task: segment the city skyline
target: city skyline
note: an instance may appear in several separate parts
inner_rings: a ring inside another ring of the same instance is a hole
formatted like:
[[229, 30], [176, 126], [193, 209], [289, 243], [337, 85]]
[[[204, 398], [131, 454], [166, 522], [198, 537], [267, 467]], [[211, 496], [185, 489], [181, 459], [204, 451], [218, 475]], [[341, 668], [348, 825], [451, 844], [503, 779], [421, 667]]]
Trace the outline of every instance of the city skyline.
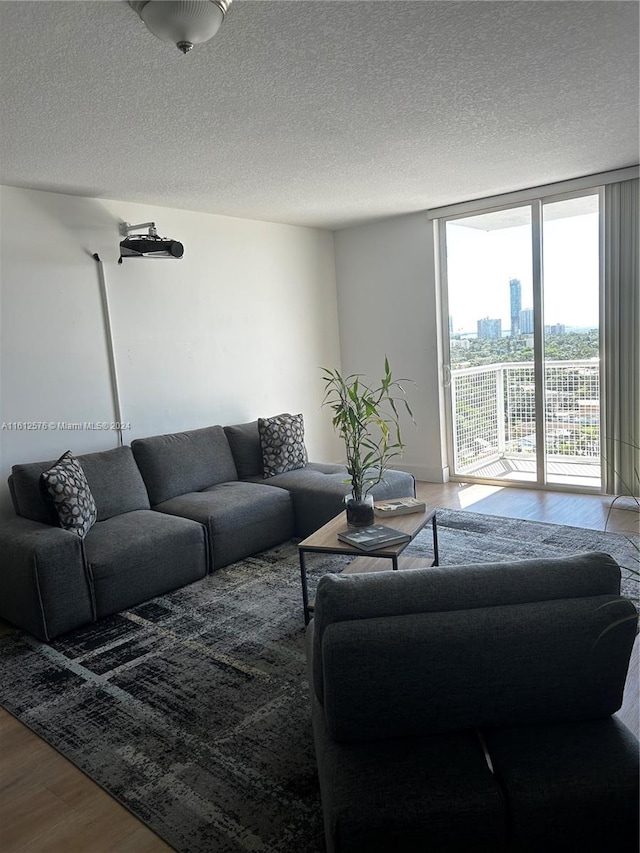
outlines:
[[[449, 315], [449, 333], [452, 338], [463, 338], [475, 337], [479, 339], [492, 339], [508, 337], [526, 337], [534, 334], [534, 324], [533, 309], [529, 308], [519, 310], [517, 333], [513, 333], [513, 328], [502, 329], [502, 322], [500, 318], [484, 317], [476, 320], [476, 332], [454, 333], [453, 328], [453, 317]], [[544, 330], [545, 334], [563, 335], [567, 333], [567, 325], [560, 323], [544, 324]], [[580, 326], [580, 331], [589, 329]], [[576, 327], [568, 327], [570, 331]]]
[[[511, 282], [520, 282], [520, 312], [533, 310], [531, 231], [529, 224], [486, 231], [453, 222], [447, 222], [447, 253], [450, 329], [453, 334], [477, 335], [477, 322], [482, 319], [501, 319], [502, 333], [512, 334]], [[598, 214], [595, 212], [545, 221], [544, 228], [544, 326], [562, 325], [569, 329], [596, 329], [599, 324], [599, 265]]]

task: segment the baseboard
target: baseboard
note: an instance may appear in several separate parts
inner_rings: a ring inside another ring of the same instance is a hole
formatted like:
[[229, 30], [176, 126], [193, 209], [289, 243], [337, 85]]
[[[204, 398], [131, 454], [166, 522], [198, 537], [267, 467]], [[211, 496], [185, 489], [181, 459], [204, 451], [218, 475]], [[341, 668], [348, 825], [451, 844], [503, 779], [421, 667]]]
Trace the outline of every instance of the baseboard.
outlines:
[[439, 467], [412, 465], [406, 465], [394, 463], [392, 468], [410, 473], [419, 481], [438, 483], [445, 483], [449, 482], [449, 466]]

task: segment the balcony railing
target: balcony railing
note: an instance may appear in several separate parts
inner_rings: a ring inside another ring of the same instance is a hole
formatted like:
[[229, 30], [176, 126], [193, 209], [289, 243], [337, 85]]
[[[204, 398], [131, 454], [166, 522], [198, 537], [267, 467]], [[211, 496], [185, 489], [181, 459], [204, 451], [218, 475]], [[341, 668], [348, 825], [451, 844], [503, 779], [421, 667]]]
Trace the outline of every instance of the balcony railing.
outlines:
[[[466, 473], [499, 459], [533, 459], [536, 452], [534, 366], [532, 362], [513, 362], [452, 370], [452, 407], [454, 423], [455, 469], [457, 473]], [[578, 464], [587, 462], [598, 464], [600, 456], [599, 365], [597, 360], [575, 360], [571, 361], [547, 361], [544, 368], [545, 406], [545, 436], [547, 459]]]

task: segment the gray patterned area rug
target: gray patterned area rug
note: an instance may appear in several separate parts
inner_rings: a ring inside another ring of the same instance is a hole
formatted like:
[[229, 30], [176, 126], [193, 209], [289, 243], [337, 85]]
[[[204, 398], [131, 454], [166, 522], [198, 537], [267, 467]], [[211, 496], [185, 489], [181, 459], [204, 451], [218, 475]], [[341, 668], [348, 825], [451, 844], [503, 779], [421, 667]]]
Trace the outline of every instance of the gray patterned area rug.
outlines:
[[[305, 672], [304, 634], [297, 547], [288, 543], [219, 571], [203, 580], [45, 645], [20, 632], [0, 637], [1, 704], [90, 776], [181, 853], [239, 853], [244, 850], [277, 853], [321, 853], [324, 847]], [[637, 569], [637, 538], [459, 511], [438, 510], [440, 563], [486, 562], [596, 550], [607, 551], [622, 564]], [[310, 588], [324, 572], [341, 570], [346, 558], [319, 555], [309, 559]], [[431, 530], [428, 526], [405, 553], [430, 555]], [[637, 600], [637, 577], [626, 571], [623, 589]]]

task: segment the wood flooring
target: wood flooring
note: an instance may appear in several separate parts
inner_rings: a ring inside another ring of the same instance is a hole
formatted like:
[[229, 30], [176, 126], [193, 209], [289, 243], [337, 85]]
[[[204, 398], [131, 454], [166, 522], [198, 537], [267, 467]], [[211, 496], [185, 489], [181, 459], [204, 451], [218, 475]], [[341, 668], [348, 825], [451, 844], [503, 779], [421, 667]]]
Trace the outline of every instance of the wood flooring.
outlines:
[[[172, 849], [72, 764], [4, 710], [0, 708], [0, 853], [158, 853]], [[458, 483], [438, 484], [418, 483], [418, 496], [429, 504], [496, 515], [603, 530], [614, 532], [638, 532], [638, 515], [629, 507], [620, 506], [609, 515], [610, 497]], [[619, 716], [637, 736], [639, 711], [638, 694], [640, 658], [636, 640], [623, 703]], [[0, 632], [11, 630], [9, 626], [0, 624]]]

